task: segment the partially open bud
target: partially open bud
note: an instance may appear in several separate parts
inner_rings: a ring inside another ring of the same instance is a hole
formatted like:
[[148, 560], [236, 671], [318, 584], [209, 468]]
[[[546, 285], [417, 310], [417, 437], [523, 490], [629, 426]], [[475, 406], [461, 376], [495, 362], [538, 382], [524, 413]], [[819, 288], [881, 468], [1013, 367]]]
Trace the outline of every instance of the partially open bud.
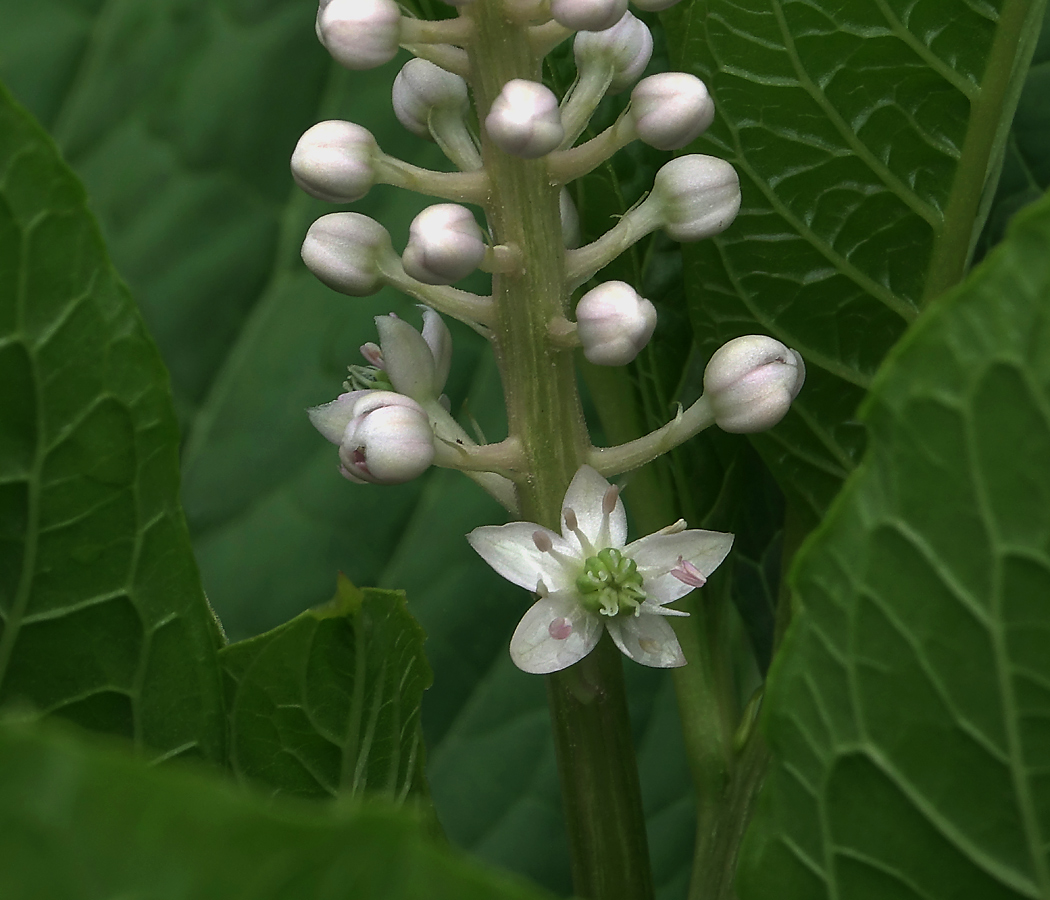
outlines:
[[466, 207], [448, 203], [430, 206], [417, 215], [411, 224], [409, 241], [402, 256], [403, 267], [410, 276], [426, 284], [451, 284], [474, 271], [485, 257], [486, 247], [484, 236], [473, 215]]
[[574, 30], [599, 31], [610, 28], [618, 22], [627, 11], [627, 0], [550, 0], [551, 15], [558, 23]]
[[420, 476], [432, 463], [434, 458], [433, 433], [428, 416], [421, 406], [409, 398], [397, 393], [385, 391], [370, 391], [355, 399], [352, 416], [339, 442], [339, 457], [342, 464], [341, 473], [350, 480], [360, 483], [399, 484]]
[[727, 161], [713, 157], [693, 154], [677, 158], [664, 165], [656, 174], [652, 192], [646, 203], [654, 202], [659, 204], [664, 228], [670, 237], [679, 242], [697, 241], [718, 234], [730, 225], [739, 210], [741, 199], [738, 175]]
[[666, 72], [647, 77], [640, 81], [632, 91], [630, 112], [640, 140], [657, 149], [668, 151], [684, 147], [701, 134], [713, 121], [715, 109], [706, 87], [701, 80], [690, 74], [678, 72]]
[[316, 124], [305, 132], [297, 144], [291, 159], [291, 168], [294, 179], [301, 188], [314, 197], [331, 202], [353, 202], [365, 196], [375, 182], [374, 161], [379, 152], [378, 146], [370, 131], [360, 126], [346, 121], [330, 120]]
[[364, 70], [377, 67], [393, 59], [398, 51], [401, 25], [401, 12], [395, 0], [329, 0], [320, 4], [316, 25], [317, 32], [321, 42], [337, 62], [350, 70]]
[[514, 79], [506, 83], [494, 102], [485, 120], [486, 131], [495, 144], [508, 154], [527, 159], [539, 158], [556, 149], [564, 137], [557, 98], [550, 89], [539, 83], [521, 79]]
[[427, 60], [416, 58], [406, 63], [394, 80], [392, 91], [392, 103], [395, 116], [405, 128], [420, 137], [430, 139], [429, 119], [433, 111], [446, 112], [461, 118], [466, 115], [469, 105], [467, 85], [463, 78], [446, 70]]
[[650, 59], [653, 47], [652, 35], [645, 24], [627, 11], [614, 26], [600, 31], [582, 31], [577, 34], [573, 47], [578, 70], [582, 77], [586, 68], [611, 67], [612, 79], [608, 89], [615, 93], [626, 89], [640, 76]]
[[301, 254], [307, 266], [319, 280], [335, 290], [353, 296], [365, 296], [375, 293], [383, 284], [378, 265], [383, 254], [394, 254], [388, 232], [375, 220], [357, 213], [343, 212], [323, 216], [312, 224], [303, 243]]
[[625, 365], [633, 360], [646, 345], [652, 336], [657, 322], [657, 312], [652, 303], [638, 294], [631, 286], [621, 281], [610, 281], [602, 284], [583, 295], [576, 307], [577, 330], [586, 360], [598, 365], [613, 366]]
[[750, 335], [731, 340], [714, 353], [704, 373], [704, 395], [708, 400], [717, 425], [725, 431], [735, 433], [755, 433], [771, 428], [783, 418], [801, 389], [805, 378], [805, 366], [800, 355], [773, 338], [761, 335]]

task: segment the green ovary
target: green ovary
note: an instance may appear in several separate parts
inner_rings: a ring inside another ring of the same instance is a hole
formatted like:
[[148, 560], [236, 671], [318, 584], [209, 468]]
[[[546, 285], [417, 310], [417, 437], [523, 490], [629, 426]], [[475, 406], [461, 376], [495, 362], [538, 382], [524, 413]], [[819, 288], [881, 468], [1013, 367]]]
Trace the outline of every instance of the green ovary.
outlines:
[[642, 587], [643, 580], [633, 559], [626, 557], [616, 548], [606, 548], [586, 560], [582, 572], [576, 577], [576, 585], [583, 607], [593, 613], [609, 616], [626, 615], [637, 615], [641, 602], [647, 597]]

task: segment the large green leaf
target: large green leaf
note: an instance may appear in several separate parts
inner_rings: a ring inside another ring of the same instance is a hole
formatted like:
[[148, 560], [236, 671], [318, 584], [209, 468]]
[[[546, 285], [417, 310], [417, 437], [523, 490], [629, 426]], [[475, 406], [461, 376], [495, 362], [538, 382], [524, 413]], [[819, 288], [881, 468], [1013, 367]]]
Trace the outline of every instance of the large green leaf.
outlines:
[[407, 809], [375, 803], [326, 807], [254, 796], [215, 779], [175, 768], [153, 769], [112, 750], [88, 746], [62, 734], [39, 734], [6, 728], [0, 731], [0, 856], [5, 900], [107, 900], [115, 897], [173, 900], [450, 900], [538, 900], [547, 895], [467, 861], [427, 837], [420, 818]]
[[223, 700], [216, 651], [221, 638], [202, 591], [178, 499], [178, 433], [164, 368], [128, 293], [111, 266], [82, 189], [43, 130], [0, 89], [0, 617], [0, 701], [71, 719], [89, 728], [119, 734], [163, 755], [193, 754], [220, 761], [224, 756]]
[[423, 652], [424, 634], [407, 610], [403, 593], [371, 589], [359, 590], [340, 575], [336, 595], [329, 604], [307, 611], [274, 631], [223, 648], [219, 658], [229, 680], [230, 762], [235, 774], [282, 792], [324, 798], [378, 791], [402, 801], [410, 793], [425, 797], [424, 754], [419, 717], [423, 692], [431, 683], [431, 674]]
[[962, 287], [934, 305], [895, 351], [877, 380], [864, 413], [872, 432], [870, 450], [839, 500], [801, 554], [792, 582], [801, 608], [770, 674], [765, 727], [775, 760], [739, 873], [744, 900], [813, 900], [820, 897], [979, 900], [1050, 897], [1050, 443], [1050, 200], [1049, 196], [1019, 216], [1007, 239]]
[[[300, 0], [39, 0], [0, 0], [0, 75], [49, 128], [87, 187], [117, 266], [130, 283], [170, 370], [184, 434], [184, 503], [207, 592], [235, 641], [272, 628], [330, 597], [333, 577], [341, 569], [355, 582], [405, 590], [412, 613], [424, 628], [435, 682], [422, 707], [430, 785], [439, 817], [451, 840], [567, 892], [569, 879], [543, 683], [512, 668], [506, 643], [529, 598], [481, 564], [462, 537], [475, 526], [502, 520], [497, 504], [457, 473], [435, 472], [412, 484], [391, 488], [351, 485], [338, 477], [335, 452], [309, 425], [302, 408], [333, 398], [364, 341], [376, 339], [372, 316], [394, 310], [418, 323], [410, 303], [388, 291], [367, 299], [343, 298], [317, 283], [298, 261], [299, 244], [311, 220], [332, 208], [306, 198], [291, 182], [286, 163], [301, 132], [318, 119], [343, 116], [369, 127], [386, 150], [421, 165], [440, 165], [438, 153], [403, 130], [390, 113], [389, 88], [397, 64], [367, 73], [348, 73], [333, 65], [313, 36], [314, 4]], [[692, 833], [687, 771], [665, 673], [632, 672], [631, 701], [645, 765], [643, 779], [659, 881], [680, 897]], [[465, 400], [490, 437], [502, 436], [500, 383], [485, 344], [466, 328], [454, 328], [455, 358], [447, 391], [457, 411]], [[399, 246], [424, 198], [379, 187], [354, 208], [384, 221]], [[463, 772], [492, 789], [464, 792]]]
[[806, 388], [783, 423], [755, 443], [810, 526], [817, 521], [859, 458], [864, 436], [853, 416], [881, 360], [925, 302], [958, 281], [964, 273], [982, 195], [995, 168], [1042, 18], [1044, 0], [909, 2], [898, 0], [699, 0], [681, 5], [669, 19], [675, 60], [707, 81], [718, 110], [716, 122], [698, 149], [730, 159], [740, 174], [744, 206], [733, 226], [717, 239], [686, 248], [686, 276], [696, 335], [708, 357], [721, 342], [744, 333], [769, 332], [801, 352], [808, 366]]

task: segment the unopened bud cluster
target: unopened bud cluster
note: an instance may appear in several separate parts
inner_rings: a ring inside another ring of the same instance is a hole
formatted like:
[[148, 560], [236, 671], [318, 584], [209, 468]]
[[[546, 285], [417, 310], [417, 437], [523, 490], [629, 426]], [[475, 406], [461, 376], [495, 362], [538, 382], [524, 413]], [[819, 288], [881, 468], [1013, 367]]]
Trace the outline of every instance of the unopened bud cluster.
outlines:
[[[704, 83], [688, 73], [668, 72], [642, 77], [651, 60], [654, 39], [645, 23], [629, 11], [627, 0], [449, 0], [460, 16], [433, 22], [409, 17], [394, 0], [320, 0], [316, 34], [335, 60], [349, 69], [368, 69], [391, 61], [402, 46], [415, 55], [393, 80], [392, 105], [397, 120], [414, 136], [435, 141], [458, 171], [426, 171], [385, 154], [369, 131], [350, 122], [322, 121], [305, 132], [292, 157], [292, 173], [302, 189], [325, 202], [354, 203], [378, 183], [392, 184], [439, 198], [416, 217], [400, 254], [382, 224], [352, 211], [321, 216], [310, 228], [302, 248], [303, 261], [320, 280], [341, 293], [362, 297], [390, 284], [427, 306], [422, 334], [398, 318], [379, 317], [380, 342], [361, 348], [370, 366], [357, 366], [343, 396], [310, 412], [312, 422], [338, 447], [342, 473], [353, 481], [396, 483], [416, 476], [433, 463], [492, 473], [514, 471], [522, 462], [509, 450], [501, 455], [469, 441], [447, 415], [447, 399], [441, 395], [450, 362], [448, 332], [435, 310], [460, 319], [490, 339], [502, 360], [501, 305], [510, 302], [512, 281], [541, 264], [492, 225], [516, 213], [497, 203], [499, 173], [538, 165], [547, 194], [514, 202], [556, 203], [560, 234], [536, 236], [557, 241], [556, 254], [544, 256], [553, 284], [561, 283], [560, 312], [549, 314], [546, 352], [561, 353], [578, 346], [589, 363], [608, 366], [628, 365], [645, 348], [657, 326], [657, 308], [624, 281], [606, 281], [581, 293], [570, 321], [570, 296], [631, 245], [659, 228], [676, 241], [701, 241], [729, 228], [740, 207], [740, 184], [732, 165], [711, 155], [689, 154], [668, 161], [657, 173], [649, 194], [596, 240], [581, 246], [579, 217], [566, 185], [596, 168], [632, 139], [665, 152], [685, 148], [711, 126], [716, 109]], [[728, 431], [757, 431], [779, 422], [800, 388], [805, 375], [800, 356], [772, 338], [750, 337], [731, 342], [713, 357], [705, 376], [705, 405], [650, 436], [656, 455], [713, 421]], [[495, 84], [481, 77], [488, 58], [505, 51], [483, 43], [481, 5], [502, 7], [506, 26], [539, 55], [532, 69]], [[578, 77], [562, 97], [538, 80], [539, 57], [571, 33]], [[631, 93], [616, 124], [589, 141], [579, 142], [604, 96]], [[452, 286], [479, 269], [492, 274], [492, 296], [476, 295]], [[638, 10], [668, 9], [676, 0], [633, 0]], [[636, 465], [645, 453], [636, 447], [621, 454], [625, 466]]]

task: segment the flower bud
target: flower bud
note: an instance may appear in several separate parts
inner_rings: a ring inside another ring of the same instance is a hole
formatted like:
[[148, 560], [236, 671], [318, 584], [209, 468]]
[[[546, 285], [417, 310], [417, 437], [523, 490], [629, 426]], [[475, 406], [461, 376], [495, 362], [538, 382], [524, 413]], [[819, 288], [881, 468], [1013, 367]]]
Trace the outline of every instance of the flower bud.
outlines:
[[417, 215], [411, 224], [409, 240], [402, 257], [404, 269], [413, 278], [427, 284], [451, 284], [474, 271], [484, 259], [486, 248], [484, 236], [473, 215], [467, 208], [456, 204], [447, 203], [430, 206]]
[[405, 128], [420, 137], [431, 139], [431, 134], [428, 122], [433, 110], [446, 110], [462, 118], [469, 108], [469, 97], [465, 80], [427, 60], [416, 58], [406, 63], [394, 80], [392, 91], [392, 103], [395, 116]]
[[559, 194], [559, 210], [564, 246], [568, 249], [574, 249], [580, 245], [581, 239], [580, 221], [578, 212], [569, 191], [563, 187]]
[[800, 355], [773, 338], [761, 335], [750, 335], [731, 340], [714, 353], [704, 373], [704, 395], [708, 400], [717, 425], [725, 431], [735, 433], [753, 433], [771, 428], [782, 419], [802, 387], [805, 377], [805, 365]]
[[582, 73], [585, 68], [600, 66], [611, 67], [613, 74], [608, 90], [614, 93], [626, 89], [640, 76], [650, 59], [653, 47], [652, 35], [644, 23], [627, 11], [614, 26], [600, 31], [580, 31], [575, 38], [573, 47], [578, 70]]
[[627, 11], [627, 0], [551, 0], [550, 8], [552, 17], [560, 24], [573, 30], [600, 31], [610, 28], [618, 22]]
[[367, 391], [355, 400], [353, 414], [339, 443], [339, 457], [342, 464], [341, 473], [350, 480], [360, 483], [399, 484], [420, 476], [434, 460], [433, 433], [427, 414], [416, 402], [400, 394], [386, 391]]
[[684, 147], [701, 134], [714, 119], [714, 105], [704, 83], [693, 75], [679, 72], [666, 72], [643, 78], [632, 91], [630, 112], [640, 139], [656, 149], [667, 151]]
[[379, 223], [368, 217], [357, 213], [344, 212], [325, 215], [312, 224], [303, 243], [301, 254], [307, 266], [320, 281], [337, 291], [353, 296], [367, 296], [379, 290], [383, 283], [379, 270], [380, 257], [384, 254], [393, 254], [389, 234]]
[[306, 131], [297, 144], [291, 159], [291, 168], [294, 179], [301, 188], [314, 197], [331, 202], [353, 202], [365, 196], [375, 182], [374, 160], [379, 151], [376, 141], [368, 130], [350, 122], [331, 120], [318, 123]]
[[522, 79], [514, 79], [506, 83], [494, 102], [485, 120], [486, 131], [495, 144], [508, 154], [527, 159], [539, 158], [557, 148], [564, 136], [557, 97], [544, 85]]
[[652, 192], [646, 202], [659, 202], [665, 231], [675, 240], [682, 242], [697, 241], [721, 232], [731, 224], [739, 209], [741, 200], [738, 175], [730, 164], [718, 158], [695, 154], [677, 158], [664, 165], [656, 174]]
[[621, 281], [610, 281], [602, 284], [583, 295], [576, 307], [577, 327], [585, 358], [594, 364], [609, 366], [625, 365], [633, 360], [651, 338], [657, 322], [657, 312], [652, 303], [638, 294], [631, 286]]
[[337, 62], [350, 70], [364, 70], [377, 67], [393, 59], [399, 48], [401, 21], [400, 9], [394, 0], [329, 0], [319, 6], [316, 27], [321, 42]]

